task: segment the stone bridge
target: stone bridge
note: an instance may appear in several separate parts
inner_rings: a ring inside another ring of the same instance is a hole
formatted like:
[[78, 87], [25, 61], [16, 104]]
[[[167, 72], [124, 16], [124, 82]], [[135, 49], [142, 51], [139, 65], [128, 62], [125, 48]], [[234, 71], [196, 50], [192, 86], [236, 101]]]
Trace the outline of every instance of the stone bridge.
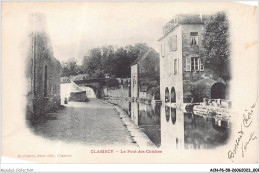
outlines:
[[80, 80], [72, 81], [79, 86], [84, 86], [89, 87], [93, 89], [95, 93], [97, 98], [101, 98], [101, 97], [103, 94], [103, 85], [105, 82], [105, 78], [97, 78], [93, 79], [88, 79]]

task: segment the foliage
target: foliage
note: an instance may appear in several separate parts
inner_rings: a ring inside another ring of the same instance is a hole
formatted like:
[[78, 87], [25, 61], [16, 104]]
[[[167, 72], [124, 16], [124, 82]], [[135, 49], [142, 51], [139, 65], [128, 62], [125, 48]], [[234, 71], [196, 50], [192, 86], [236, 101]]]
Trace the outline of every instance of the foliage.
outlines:
[[99, 48], [95, 48], [91, 50], [88, 56], [84, 56], [83, 63], [82, 65], [83, 71], [86, 75], [87, 74], [93, 78], [98, 78], [103, 77], [105, 76], [101, 76], [104, 74], [103, 61], [101, 53], [101, 51]]
[[84, 73], [89, 75], [91, 79], [92, 78], [103, 78], [107, 75], [111, 76], [113, 75], [116, 77], [121, 78], [125, 78], [130, 77], [131, 73], [131, 65], [136, 58], [140, 55], [147, 51], [149, 49], [147, 45], [143, 43], [138, 43], [133, 46], [134, 45], [129, 45], [125, 47], [116, 48], [113, 46], [104, 46], [100, 48], [97, 48], [91, 49], [88, 55], [84, 56], [82, 67]]
[[68, 77], [77, 75], [82, 73], [82, 69], [77, 65], [77, 60], [74, 58], [70, 58], [67, 62], [63, 62], [61, 63], [62, 69], [61, 77]]
[[148, 87], [147, 89], [147, 93], [152, 94], [150, 95], [154, 95], [156, 92], [160, 92], [160, 85], [158, 81], [154, 81], [147, 83]]
[[155, 52], [151, 51], [148, 56], [149, 56], [149, 58], [145, 58], [138, 62], [139, 70], [139, 75], [138, 80], [140, 88], [141, 91], [145, 91], [149, 94], [153, 95], [159, 92], [160, 80], [160, 74], [159, 59], [159, 55]]
[[230, 76], [230, 70], [229, 66], [230, 62], [229, 37], [229, 23], [227, 18], [224, 12], [219, 12], [215, 14], [210, 16], [209, 17], [205, 22], [204, 25], [204, 31], [202, 35], [202, 45], [201, 56], [206, 63], [205, 63], [205, 67], [212, 69], [216, 72], [216, 74], [226, 80], [231, 77]]
[[197, 86], [192, 85], [191, 88], [192, 98], [194, 98], [194, 100], [192, 101], [197, 102], [202, 102], [203, 100], [203, 98], [207, 98], [207, 96], [205, 90], [206, 90], [205, 85], [199, 86], [195, 87]]
[[105, 81], [105, 85], [108, 87], [112, 87], [117, 88], [119, 86], [119, 82], [115, 77], [115, 76], [110, 77], [112, 78], [107, 78]]

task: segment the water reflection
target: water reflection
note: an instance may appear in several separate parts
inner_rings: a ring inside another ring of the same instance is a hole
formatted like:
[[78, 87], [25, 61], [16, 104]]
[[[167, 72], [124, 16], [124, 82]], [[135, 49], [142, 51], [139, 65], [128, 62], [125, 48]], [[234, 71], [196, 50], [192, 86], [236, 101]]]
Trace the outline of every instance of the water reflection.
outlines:
[[173, 124], [177, 123], [176, 122], [176, 108], [171, 108], [171, 119]]
[[[184, 147], [184, 117], [182, 112], [174, 108], [170, 108], [164, 109], [164, 107], [168, 107], [162, 105], [161, 112], [161, 146], [166, 148], [179, 149], [183, 149]], [[171, 121], [168, 121], [168, 119], [171, 119]]]
[[169, 121], [170, 115], [170, 108], [167, 106], [165, 106], [165, 112], [167, 123]]
[[190, 116], [190, 114], [184, 114], [185, 118], [184, 124], [185, 134], [185, 148], [187, 149], [191, 148], [195, 149], [206, 148], [206, 149], [213, 148], [225, 144], [228, 138], [229, 134], [229, 130], [227, 127], [223, 126], [219, 126], [219, 124], [216, 124], [214, 118], [208, 118], [201, 116], [196, 115]]
[[161, 142], [160, 127], [160, 105], [148, 105], [134, 102], [130, 104], [131, 112], [131, 118], [134, 123], [139, 126], [150, 139], [155, 145], [159, 147]]
[[226, 145], [230, 132], [230, 130], [227, 126], [227, 122], [217, 120], [209, 116], [201, 116], [178, 109], [163, 105], [157, 105], [155, 104], [149, 105], [135, 102], [129, 103], [124, 100], [117, 101], [120, 105], [124, 105], [124, 109], [129, 115], [134, 123], [139, 126], [150, 139], [157, 147], [165, 147], [175, 149], [208, 149], [215, 148], [222, 145]]

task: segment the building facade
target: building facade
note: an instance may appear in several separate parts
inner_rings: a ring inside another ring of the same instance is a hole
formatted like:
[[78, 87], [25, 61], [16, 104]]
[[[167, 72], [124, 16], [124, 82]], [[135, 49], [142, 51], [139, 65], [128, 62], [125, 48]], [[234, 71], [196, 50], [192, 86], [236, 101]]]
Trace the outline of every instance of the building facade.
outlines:
[[136, 65], [132, 65], [131, 68], [131, 97], [139, 97], [139, 93], [138, 80], [138, 64], [134, 64]]
[[202, 101], [202, 97], [213, 98], [225, 98], [225, 83], [222, 79], [215, 75], [216, 73], [210, 69], [205, 68], [203, 60], [200, 56], [200, 51], [202, 47], [202, 34], [204, 27], [204, 21], [206, 20], [206, 16], [198, 15], [177, 15], [163, 27], [163, 36], [159, 40], [161, 48], [160, 55], [160, 86], [161, 100], [165, 102], [178, 103], [188, 103], [192, 101]]
[[160, 77], [159, 55], [154, 49], [150, 48], [148, 51], [141, 55], [132, 63], [131, 68], [131, 97], [151, 99], [151, 100], [154, 99], [158, 100], [160, 99], [159, 95]]
[[27, 56], [27, 61], [26, 74], [28, 90], [27, 93], [27, 108], [26, 113], [27, 119], [38, 119], [45, 116], [47, 112], [52, 111], [56, 109], [60, 106], [60, 82], [61, 66], [58, 60], [54, 59], [52, 47], [48, 36], [45, 29], [46, 25], [45, 24], [46, 21], [43, 15], [37, 13], [33, 13], [30, 19], [30, 23], [32, 30], [29, 36], [29, 44]]

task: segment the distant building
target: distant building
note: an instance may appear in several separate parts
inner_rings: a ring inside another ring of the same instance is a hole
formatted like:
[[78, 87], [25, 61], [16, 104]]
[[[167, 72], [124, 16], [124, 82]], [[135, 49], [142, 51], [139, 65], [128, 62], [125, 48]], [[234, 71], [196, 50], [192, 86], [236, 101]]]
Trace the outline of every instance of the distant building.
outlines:
[[202, 47], [201, 40], [204, 27], [205, 16], [199, 15], [177, 15], [163, 27], [163, 36], [159, 40], [161, 48], [160, 55], [160, 86], [161, 100], [165, 102], [170, 102], [174, 103], [191, 102], [192, 98], [196, 101], [202, 101], [202, 97], [213, 98], [225, 98], [225, 89], [226, 85], [224, 81], [220, 78], [210, 69], [204, 67], [204, 63], [200, 56], [200, 51]]
[[[160, 60], [159, 55], [154, 49], [150, 48], [149, 50], [141, 55], [132, 63], [131, 68], [131, 97], [135, 97], [151, 99], [155, 99], [159, 100], [160, 98], [159, 93], [160, 79], [159, 72], [160, 74], [159, 58]], [[147, 92], [150, 91], [149, 93]]]
[[37, 13], [33, 13], [30, 19], [30, 23], [32, 30], [29, 36], [29, 48], [27, 60], [27, 64], [26, 73], [28, 90], [27, 93], [27, 119], [36, 119], [40, 118], [50, 111], [57, 109], [59, 106], [61, 101], [60, 98], [60, 82], [61, 66], [58, 60], [54, 59], [52, 47], [50, 41], [46, 32], [46, 27], [45, 23], [46, 21], [43, 15]]

